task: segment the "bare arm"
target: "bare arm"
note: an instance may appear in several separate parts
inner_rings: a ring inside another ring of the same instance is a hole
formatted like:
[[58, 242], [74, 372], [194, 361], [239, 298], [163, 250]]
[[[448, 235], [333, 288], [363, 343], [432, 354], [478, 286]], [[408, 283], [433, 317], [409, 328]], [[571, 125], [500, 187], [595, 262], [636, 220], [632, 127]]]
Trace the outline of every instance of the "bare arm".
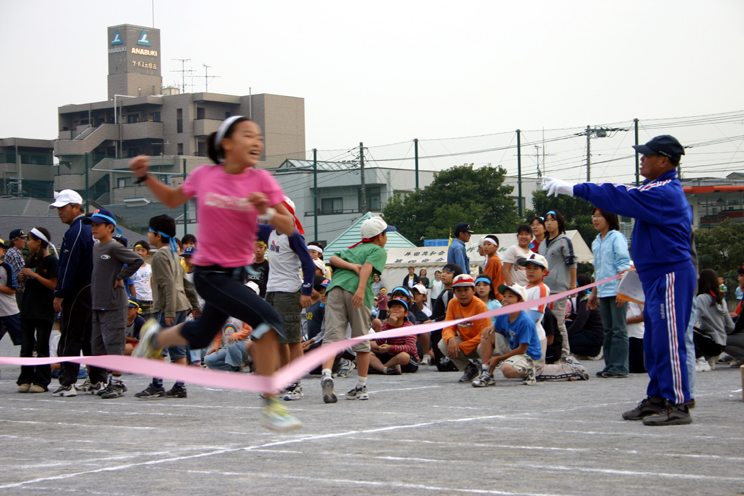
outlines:
[[506, 285], [509, 286], [512, 284], [510, 270], [513, 264], [511, 263], [504, 263], [502, 272], [504, 280]]
[[366, 289], [367, 282], [373, 271], [373, 266], [369, 263], [365, 263], [362, 267], [359, 273], [359, 284], [357, 290], [352, 299], [352, 305], [356, 308], [361, 307], [364, 302], [364, 298]]
[[143, 183], [150, 189], [159, 201], [170, 208], [175, 208], [187, 202], [191, 197], [185, 194], [182, 187], [172, 188], [151, 176], [148, 175], [149, 165], [149, 156], [141, 155], [134, 158], [130, 161], [130, 168], [134, 174], [139, 178], [147, 176]]
[[53, 291], [56, 287], [58, 279], [57, 277], [50, 278], [48, 279], [41, 276], [32, 270], [28, 268], [24, 268], [21, 273], [27, 278], [34, 278], [38, 281], [45, 287]]
[[570, 279], [570, 287], [573, 288], [577, 288], [576, 284], [577, 284], [576, 280], [577, 274], [577, 270], [575, 267], [569, 269]]

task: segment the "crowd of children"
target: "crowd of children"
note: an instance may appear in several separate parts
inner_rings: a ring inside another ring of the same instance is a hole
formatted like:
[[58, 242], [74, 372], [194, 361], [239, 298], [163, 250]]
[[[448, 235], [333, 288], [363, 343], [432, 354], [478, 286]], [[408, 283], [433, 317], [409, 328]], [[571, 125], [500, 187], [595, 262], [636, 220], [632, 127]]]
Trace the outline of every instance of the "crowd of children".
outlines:
[[[577, 273], [577, 260], [560, 211], [552, 210], [517, 228], [517, 243], [501, 253], [497, 235], [485, 235], [479, 248], [485, 259], [481, 267], [473, 271], [464, 248], [473, 232], [468, 224], [457, 224], [447, 263], [429, 279], [424, 268], [410, 267], [400, 286], [388, 290], [383, 283], [388, 232], [396, 230], [379, 217], [370, 217], [360, 226], [361, 241], [325, 259], [321, 242], [306, 242], [292, 202], [266, 171], [253, 169], [263, 148], [260, 128], [250, 120], [237, 116], [227, 119], [209, 141], [209, 155], [216, 164], [200, 167], [177, 189], [150, 178], [146, 156], [132, 159], [131, 169], [166, 206], [175, 207], [196, 196], [203, 234], [199, 243], [192, 234], [177, 240], [175, 219], [163, 214], [150, 219], [147, 237], [128, 249], [113, 213], [102, 208], [84, 215], [79, 194], [66, 189], [51, 206], [69, 227], [59, 261], [48, 230], [43, 227], [10, 232], [11, 249], [0, 239], [0, 339], [7, 331], [23, 357], [47, 357], [54, 319], [61, 310], [59, 355], [131, 355], [232, 372], [251, 372], [266, 376], [316, 348], [368, 334], [411, 328], [410, 335], [359, 342], [326, 360], [313, 372], [321, 375], [319, 394], [325, 403], [338, 402], [334, 379], [357, 369], [357, 383], [343, 397], [368, 401], [368, 374], [414, 374], [424, 365], [461, 373], [458, 381], [482, 389], [496, 384], [498, 374], [531, 386], [540, 381], [587, 381], [589, 376], [577, 357], [606, 360], [600, 378], [620, 378], [646, 370], [642, 305], [620, 299], [617, 280], [546, 305], [528, 303], [592, 283], [589, 276]], [[712, 269], [700, 271], [689, 353], [697, 357], [696, 371], [704, 372], [727, 360], [739, 365], [744, 358], [744, 318], [740, 318], [741, 300], [733, 314], [725, 307], [725, 289]], [[627, 239], [619, 232], [617, 216], [596, 208], [592, 219], [599, 234], [593, 244], [596, 280], [608, 278], [631, 270]], [[77, 365], [62, 365], [54, 395], [66, 397], [92, 393], [106, 400], [121, 397], [127, 390], [119, 372], [89, 366], [84, 384], [77, 386]], [[286, 431], [302, 425], [279, 400], [300, 401], [305, 395], [299, 379], [281, 391], [264, 391], [263, 426]], [[52, 366], [22, 366], [17, 382], [19, 393], [46, 393], [52, 380]], [[187, 398], [186, 384], [178, 381], [167, 391], [161, 378], [154, 378], [147, 388], [133, 395], [138, 399]], [[509, 311], [497, 317], [460, 321], [503, 307]], [[414, 326], [442, 321], [440, 330], [418, 333]], [[744, 268], [738, 268], [739, 286], [744, 290]]]

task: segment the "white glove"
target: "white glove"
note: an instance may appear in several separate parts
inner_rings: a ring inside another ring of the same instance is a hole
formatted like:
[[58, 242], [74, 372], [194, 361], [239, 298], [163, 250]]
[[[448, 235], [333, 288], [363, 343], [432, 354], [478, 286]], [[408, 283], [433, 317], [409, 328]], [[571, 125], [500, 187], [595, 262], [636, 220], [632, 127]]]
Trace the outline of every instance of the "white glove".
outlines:
[[547, 192], [547, 196], [554, 196], [556, 197], [560, 194], [571, 196], [574, 196], [573, 191], [574, 183], [570, 183], [560, 179], [548, 177], [544, 177], [543, 179], [545, 182], [542, 187], [542, 190]]

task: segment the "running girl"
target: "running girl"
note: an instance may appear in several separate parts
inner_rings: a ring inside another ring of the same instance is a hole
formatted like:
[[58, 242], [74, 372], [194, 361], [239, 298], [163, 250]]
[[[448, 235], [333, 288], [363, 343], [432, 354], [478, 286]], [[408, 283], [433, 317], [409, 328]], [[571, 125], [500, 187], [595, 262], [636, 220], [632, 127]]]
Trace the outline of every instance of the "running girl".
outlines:
[[[197, 350], [208, 346], [230, 315], [253, 327], [251, 338], [255, 343], [257, 368], [260, 375], [270, 376], [276, 369], [277, 338], [285, 334], [282, 318], [272, 307], [245, 285], [246, 267], [252, 263], [257, 221], [264, 220], [284, 232], [293, 232], [293, 219], [282, 205], [285, 193], [267, 171], [255, 169], [263, 150], [263, 135], [257, 124], [242, 116], [231, 116], [208, 139], [208, 156], [217, 165], [203, 165], [192, 172], [180, 187], [173, 189], [148, 174], [149, 160], [148, 156], [139, 156], [130, 161], [130, 168], [164, 205], [174, 209], [196, 196], [201, 240], [193, 258], [195, 287], [206, 303], [201, 316], [196, 320], [162, 330], [154, 320], [149, 321], [142, 330], [142, 339], [132, 355], [143, 357], [159, 356], [161, 347], [188, 345]], [[284, 431], [300, 427], [301, 423], [269, 391], [265, 391], [266, 406], [263, 412], [262, 425], [268, 429]]]

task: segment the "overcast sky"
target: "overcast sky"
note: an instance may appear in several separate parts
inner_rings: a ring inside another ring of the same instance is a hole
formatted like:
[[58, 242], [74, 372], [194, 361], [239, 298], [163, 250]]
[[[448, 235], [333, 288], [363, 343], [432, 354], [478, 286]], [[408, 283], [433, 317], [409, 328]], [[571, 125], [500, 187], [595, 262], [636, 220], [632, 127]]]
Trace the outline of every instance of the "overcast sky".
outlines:
[[[210, 92], [233, 94], [271, 93], [305, 98], [307, 148], [347, 150], [362, 141], [379, 157], [385, 152], [376, 146], [406, 141], [392, 155], [410, 153], [410, 139], [420, 138], [427, 153], [471, 145], [464, 141], [439, 139], [529, 130], [578, 128], [609, 123], [631, 124], [634, 117], [642, 121], [744, 110], [744, 2], [739, 0], [685, 1], [513, 1], [461, 2], [424, 1], [328, 2], [174, 1], [154, 0], [154, 22], [161, 32], [162, 72], [165, 85], [180, 81], [178, 58], [191, 58], [191, 67], [201, 74], [205, 63], [218, 78], [209, 83]], [[56, 138], [58, 106], [107, 99], [107, 26], [126, 23], [153, 26], [152, 0], [102, 1], [0, 1], [0, 69], [0, 137]], [[704, 131], [687, 129], [686, 140], [697, 140], [699, 135], [723, 136], [744, 135], [744, 122]], [[513, 151], [468, 160], [479, 163], [514, 163]], [[630, 132], [625, 139], [606, 148], [629, 154]], [[578, 161], [586, 139], [577, 139], [572, 145]], [[514, 137], [507, 134], [488, 143], [507, 145]], [[731, 153], [744, 153], [741, 140], [730, 143]], [[204, 91], [204, 79], [194, 79], [194, 91]], [[569, 163], [571, 158], [560, 149], [561, 159]], [[641, 142], [656, 133], [642, 133]], [[472, 141], [472, 150], [486, 145]]]

